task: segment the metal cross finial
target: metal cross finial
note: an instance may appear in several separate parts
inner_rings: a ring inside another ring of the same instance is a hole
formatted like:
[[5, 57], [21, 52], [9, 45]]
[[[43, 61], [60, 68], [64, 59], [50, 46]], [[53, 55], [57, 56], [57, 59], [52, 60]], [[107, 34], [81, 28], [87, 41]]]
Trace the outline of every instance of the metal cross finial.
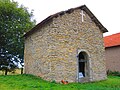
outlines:
[[82, 9], [81, 12], [82, 13], [80, 13], [82, 17], [82, 22], [84, 22], [84, 17], [85, 15]]

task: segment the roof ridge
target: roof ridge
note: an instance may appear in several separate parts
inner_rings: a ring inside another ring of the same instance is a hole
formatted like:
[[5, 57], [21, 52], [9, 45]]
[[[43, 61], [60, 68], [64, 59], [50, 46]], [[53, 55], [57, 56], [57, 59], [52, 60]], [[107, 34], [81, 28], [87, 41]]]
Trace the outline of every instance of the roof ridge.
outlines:
[[116, 33], [103, 37], [105, 38], [106, 37], [114, 36], [120, 34], [120, 32]]

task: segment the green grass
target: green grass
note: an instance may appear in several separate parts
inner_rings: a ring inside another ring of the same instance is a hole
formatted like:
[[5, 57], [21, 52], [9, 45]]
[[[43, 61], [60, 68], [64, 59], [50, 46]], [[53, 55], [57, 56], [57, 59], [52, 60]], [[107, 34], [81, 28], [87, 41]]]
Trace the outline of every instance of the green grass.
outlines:
[[53, 83], [43, 80], [38, 77], [31, 75], [7, 75], [9, 76], [0, 75], [0, 90], [120, 90], [120, 77], [114, 76], [109, 76], [107, 80], [98, 82], [90, 83], [86, 83], [82, 84], [78, 83], [71, 83], [66, 85]]

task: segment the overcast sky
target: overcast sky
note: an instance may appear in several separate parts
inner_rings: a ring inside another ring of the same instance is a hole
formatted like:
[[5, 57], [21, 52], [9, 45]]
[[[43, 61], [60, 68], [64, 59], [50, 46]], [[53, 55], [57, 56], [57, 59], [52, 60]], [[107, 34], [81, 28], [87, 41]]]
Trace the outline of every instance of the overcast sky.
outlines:
[[104, 36], [113, 34], [118, 33], [120, 32], [120, 9], [119, 11], [120, 7], [120, 0], [13, 0], [16, 1], [20, 4], [23, 4], [24, 6], [29, 8], [29, 10], [34, 10], [34, 18], [36, 19], [37, 23], [41, 22], [44, 19], [50, 15], [58, 12], [61, 11], [76, 7], [81, 6], [79, 5], [83, 5], [85, 4], [93, 13], [103, 25], [104, 26], [108, 29], [109, 32], [105, 33]]

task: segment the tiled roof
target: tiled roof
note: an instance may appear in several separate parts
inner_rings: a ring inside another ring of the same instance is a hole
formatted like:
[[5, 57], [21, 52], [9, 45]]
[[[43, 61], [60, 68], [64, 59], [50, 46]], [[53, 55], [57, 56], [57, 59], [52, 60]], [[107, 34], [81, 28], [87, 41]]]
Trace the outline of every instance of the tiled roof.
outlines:
[[51, 15], [38, 24], [24, 35], [24, 37], [28, 37], [29, 35], [33, 33], [37, 30], [39, 29], [37, 28], [40, 28], [44, 25], [49, 22], [54, 18], [58, 18], [57, 17], [65, 14], [66, 13], [70, 13], [77, 9], [80, 9], [85, 11], [91, 18], [94, 23], [95, 21], [95, 23], [100, 29], [103, 33], [108, 32], [108, 31], [100, 22], [94, 15], [87, 7], [86, 5], [82, 5], [82, 6], [74, 8], [68, 9], [69, 10], [59, 12], [55, 14]]
[[111, 47], [120, 45], [120, 33], [118, 33], [108, 36], [104, 37], [104, 43], [105, 47]]

